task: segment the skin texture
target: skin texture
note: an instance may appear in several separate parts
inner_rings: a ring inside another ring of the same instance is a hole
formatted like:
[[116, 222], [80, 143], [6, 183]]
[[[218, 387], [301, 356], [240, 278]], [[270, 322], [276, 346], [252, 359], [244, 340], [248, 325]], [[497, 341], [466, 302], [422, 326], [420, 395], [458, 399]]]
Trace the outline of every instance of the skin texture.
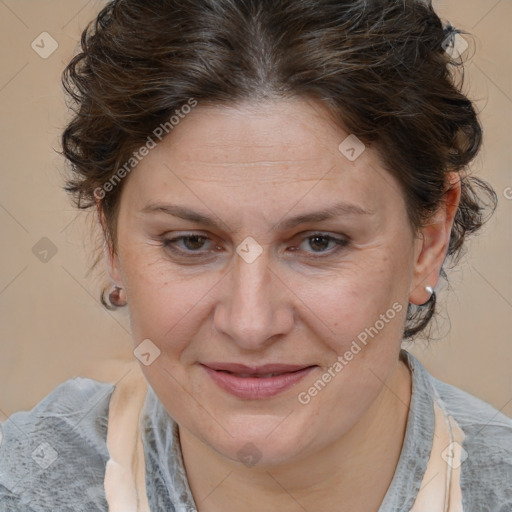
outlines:
[[[337, 148], [349, 134], [332, 122], [320, 103], [298, 99], [225, 107], [199, 105], [132, 171], [124, 185], [119, 212], [117, 254], [105, 251], [111, 280], [126, 290], [135, 347], [148, 338], [162, 351], [159, 357], [142, 371], [167, 410], [179, 425], [185, 466], [198, 511], [331, 510], [377, 511], [392, 478], [404, 438], [412, 379], [399, 354], [408, 301], [421, 305], [430, 297], [424, 286], [435, 286], [446, 251], [460, 190], [454, 175], [444, 204], [419, 234], [412, 231], [401, 190], [394, 178], [381, 167], [377, 152], [370, 146], [352, 163]], [[199, 364], [215, 361], [259, 366], [270, 362], [317, 366], [299, 383], [275, 397], [258, 400], [244, 400], [222, 391]], [[402, 306], [335, 377], [306, 404], [299, 403], [298, 394], [308, 390], [351, 345], [358, 335], [392, 309]], [[313, 221], [285, 229], [277, 224], [290, 218], [327, 208], [342, 201], [364, 209], [367, 213], [344, 212], [329, 220]], [[162, 211], [142, 212], [146, 206], [164, 203], [178, 204], [215, 219], [217, 227], [175, 217]], [[250, 235], [264, 250], [254, 262], [246, 263], [235, 250]], [[162, 239], [197, 234], [208, 239], [180, 240], [173, 245], [180, 255], [163, 246]], [[238, 452], [245, 447], [255, 456], [255, 465], [243, 465]], [[317, 233], [347, 240], [347, 245], [308, 238]]]

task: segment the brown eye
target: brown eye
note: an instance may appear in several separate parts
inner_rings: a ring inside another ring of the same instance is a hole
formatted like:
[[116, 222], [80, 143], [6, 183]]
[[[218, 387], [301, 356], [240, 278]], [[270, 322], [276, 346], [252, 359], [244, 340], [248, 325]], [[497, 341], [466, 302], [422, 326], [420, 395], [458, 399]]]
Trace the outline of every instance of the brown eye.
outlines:
[[308, 239], [309, 241], [310, 247], [315, 251], [322, 251], [327, 249], [331, 240], [327, 237], [323, 236], [313, 236]]
[[348, 244], [347, 240], [336, 238], [329, 235], [317, 233], [305, 238], [300, 245], [302, 251], [309, 253], [317, 253], [321, 255], [328, 255], [333, 254], [340, 250]]
[[183, 245], [189, 250], [195, 251], [196, 250], [200, 249], [204, 246], [204, 242], [206, 239], [206, 237], [193, 235], [195, 236], [192, 236], [182, 237]]
[[184, 235], [169, 239], [162, 239], [162, 245], [166, 248], [173, 252], [185, 255], [200, 255], [204, 253], [206, 242], [210, 239], [206, 236], [197, 234], [193, 234], [189, 235]]

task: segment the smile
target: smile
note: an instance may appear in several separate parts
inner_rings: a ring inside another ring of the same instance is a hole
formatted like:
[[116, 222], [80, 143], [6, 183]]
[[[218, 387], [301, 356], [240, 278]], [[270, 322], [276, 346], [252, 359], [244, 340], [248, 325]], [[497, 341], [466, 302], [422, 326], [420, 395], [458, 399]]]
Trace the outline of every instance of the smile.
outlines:
[[216, 385], [224, 391], [241, 399], [252, 400], [263, 399], [272, 397], [287, 390], [300, 381], [317, 366], [267, 365], [257, 368], [253, 368], [232, 363], [208, 363], [201, 365]]

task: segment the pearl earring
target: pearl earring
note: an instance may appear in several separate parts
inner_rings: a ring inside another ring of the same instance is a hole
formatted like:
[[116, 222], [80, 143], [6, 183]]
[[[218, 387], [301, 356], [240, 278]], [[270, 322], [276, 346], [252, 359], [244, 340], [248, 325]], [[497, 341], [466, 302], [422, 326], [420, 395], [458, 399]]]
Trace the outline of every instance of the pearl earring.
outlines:
[[431, 296], [433, 293], [434, 292], [432, 287], [430, 286], [426, 286], [425, 289]]

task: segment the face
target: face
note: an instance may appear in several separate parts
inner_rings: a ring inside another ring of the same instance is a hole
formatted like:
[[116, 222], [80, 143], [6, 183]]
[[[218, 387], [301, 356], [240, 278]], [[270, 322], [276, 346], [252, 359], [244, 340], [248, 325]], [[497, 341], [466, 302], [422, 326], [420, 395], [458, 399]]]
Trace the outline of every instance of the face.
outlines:
[[[187, 433], [228, 459], [240, 460], [246, 450], [257, 452], [263, 463], [277, 464], [321, 450], [352, 429], [376, 401], [396, 366], [408, 301], [427, 285], [436, 285], [425, 278], [435, 269], [435, 258], [427, 259], [428, 245], [415, 237], [409, 223], [402, 193], [395, 179], [380, 166], [378, 154], [369, 146], [352, 162], [338, 148], [349, 134], [333, 124], [320, 105], [299, 99], [254, 106], [245, 104], [236, 107], [198, 106], [132, 170], [123, 188], [118, 219], [118, 253], [107, 258], [112, 279], [126, 290], [135, 346], [148, 339], [161, 353], [143, 372], [168, 412]], [[428, 295], [419, 293], [418, 302], [426, 302]]]

